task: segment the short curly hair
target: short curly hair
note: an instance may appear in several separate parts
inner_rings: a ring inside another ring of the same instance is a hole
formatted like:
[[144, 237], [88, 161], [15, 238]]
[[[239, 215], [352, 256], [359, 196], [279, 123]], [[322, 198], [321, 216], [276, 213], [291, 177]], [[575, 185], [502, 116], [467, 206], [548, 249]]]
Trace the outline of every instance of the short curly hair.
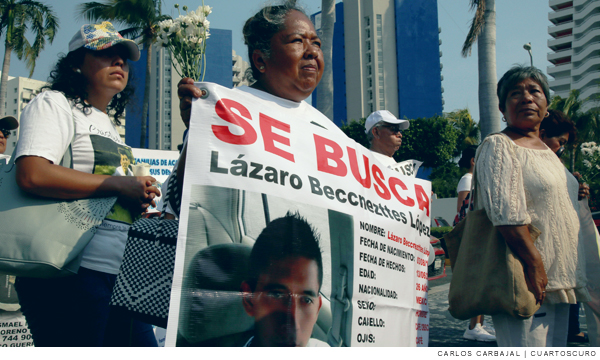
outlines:
[[270, 6], [265, 6], [253, 16], [247, 20], [243, 28], [244, 41], [248, 48], [248, 56], [251, 67], [247, 71], [245, 75], [251, 82], [258, 80], [260, 73], [251, 59], [255, 50], [260, 50], [268, 57], [270, 56], [271, 44], [271, 40], [275, 34], [283, 29], [287, 15], [292, 11], [298, 11], [308, 17], [304, 9], [296, 5], [296, 0], [287, 0], [282, 5]]
[[[88, 82], [84, 75], [76, 71], [83, 64], [85, 53], [94, 51], [82, 47], [67, 54], [60, 54], [59, 59], [52, 70], [48, 79], [48, 85], [41, 88], [45, 89], [59, 91], [63, 93], [67, 99], [72, 100], [76, 106], [80, 108], [87, 114], [91, 111], [92, 106], [84, 101], [88, 98], [87, 88]], [[107, 108], [107, 112], [114, 112], [113, 120], [116, 125], [122, 125], [119, 119], [123, 114], [127, 105], [133, 95], [134, 89], [131, 83], [133, 79], [133, 74], [130, 70], [127, 85], [124, 90], [113, 97]]]

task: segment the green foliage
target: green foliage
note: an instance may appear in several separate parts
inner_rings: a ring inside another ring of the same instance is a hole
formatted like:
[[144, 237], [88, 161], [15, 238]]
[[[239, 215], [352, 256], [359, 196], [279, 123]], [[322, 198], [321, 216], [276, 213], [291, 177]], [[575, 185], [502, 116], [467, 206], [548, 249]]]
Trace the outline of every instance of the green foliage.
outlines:
[[458, 144], [454, 155], [457, 157], [461, 155], [463, 150], [468, 146], [473, 145], [478, 145], [480, 141], [480, 129], [478, 124], [473, 119], [467, 107], [466, 109], [458, 110], [446, 114], [446, 117], [451, 124], [459, 131], [459, 137], [457, 143]]
[[430, 179], [432, 183], [432, 191], [436, 194], [438, 198], [450, 198], [456, 196], [456, 190], [461, 177], [465, 174], [465, 169], [460, 169], [457, 164], [451, 161], [449, 161], [434, 169], [430, 175]]
[[443, 236], [451, 231], [452, 231], [453, 227], [451, 226], [447, 226], [443, 227], [432, 227], [430, 230], [430, 234], [435, 237], [439, 239], [441, 239]]
[[366, 120], [367, 119], [363, 118], [359, 120], [352, 120], [348, 123], [342, 124], [341, 130], [349, 137], [362, 145], [367, 148], [369, 148], [369, 146], [366, 135], [364, 125]]
[[[457, 185], [464, 172], [451, 160], [455, 157], [458, 141], [464, 141], [466, 137], [461, 135], [461, 130], [450, 121], [442, 117], [433, 117], [410, 120], [410, 127], [402, 133], [403, 139], [401, 147], [394, 155], [394, 159], [399, 162], [411, 159], [423, 161], [423, 167], [437, 168], [430, 175], [433, 190], [439, 198], [454, 197]], [[345, 124], [341, 128], [347, 136], [364, 146], [369, 148], [364, 129], [365, 118], [358, 120], [353, 120]]]
[[453, 126], [445, 118], [436, 116], [431, 118], [421, 118], [414, 120], [410, 120], [410, 128], [403, 132], [403, 139], [401, 147], [394, 155], [395, 161], [403, 161], [409, 159], [414, 159], [424, 161], [422, 166], [434, 168], [442, 165], [449, 161], [453, 158], [459, 136], [459, 131]]

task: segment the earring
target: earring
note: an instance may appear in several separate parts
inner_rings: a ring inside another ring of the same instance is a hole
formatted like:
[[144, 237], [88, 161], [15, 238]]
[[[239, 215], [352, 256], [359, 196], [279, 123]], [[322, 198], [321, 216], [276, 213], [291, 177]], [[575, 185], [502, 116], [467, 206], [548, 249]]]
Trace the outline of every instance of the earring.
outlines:
[[507, 122], [507, 121], [503, 115], [502, 120], [503, 122]]
[[260, 66], [259, 69], [259, 70], [263, 70], [266, 68], [264, 66]]
[[545, 117], [546, 118], [550, 116], [549, 112], [546, 112]]
[[78, 68], [73, 69], [76, 70], [74, 71], [78, 73], [81, 74], [81, 70]]

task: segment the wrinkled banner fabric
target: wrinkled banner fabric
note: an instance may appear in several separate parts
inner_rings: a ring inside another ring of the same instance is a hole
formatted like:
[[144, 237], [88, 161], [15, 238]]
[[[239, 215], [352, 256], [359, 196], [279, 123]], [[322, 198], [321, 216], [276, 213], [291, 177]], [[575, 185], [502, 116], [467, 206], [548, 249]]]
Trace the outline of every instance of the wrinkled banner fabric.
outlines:
[[196, 83], [207, 95], [193, 102], [174, 276], [166, 341], [166, 346], [243, 346], [253, 334], [254, 319], [247, 314], [242, 303], [241, 283], [245, 280], [249, 255], [256, 238], [269, 223], [291, 211], [303, 216], [319, 232], [323, 261], [322, 305], [311, 337], [335, 346], [428, 346], [427, 263], [429, 252], [430, 202], [431, 182], [402, 175], [381, 165], [368, 150], [349, 138], [335, 125], [315, 110], [295, 103], [278, 101], [253, 89], [233, 90], [210, 83]]

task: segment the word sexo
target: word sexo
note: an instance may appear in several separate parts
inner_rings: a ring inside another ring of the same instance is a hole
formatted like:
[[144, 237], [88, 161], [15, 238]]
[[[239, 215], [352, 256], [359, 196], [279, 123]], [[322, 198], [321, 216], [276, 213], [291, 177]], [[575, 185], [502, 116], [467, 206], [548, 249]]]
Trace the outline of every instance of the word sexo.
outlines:
[[[364, 178], [360, 173], [356, 150], [350, 146], [346, 147], [348, 163], [344, 162], [344, 149], [335, 142], [313, 133], [316, 155], [317, 171], [341, 177], [346, 177], [349, 168], [355, 180], [367, 189], [374, 188], [378, 196], [385, 200], [390, 200], [393, 196], [399, 202], [408, 207], [417, 207], [421, 210], [425, 210], [428, 217], [430, 200], [426, 192], [421, 185], [414, 184], [414, 193], [410, 191], [404, 182], [398, 178], [392, 176], [387, 179], [380, 168], [375, 164], [370, 165], [368, 156], [363, 155], [364, 171]], [[218, 139], [228, 144], [237, 145], [252, 145], [259, 139], [255, 127], [249, 122], [253, 120], [249, 110], [241, 104], [233, 100], [224, 98], [218, 101], [215, 106], [215, 112], [222, 119], [241, 128], [243, 132], [242, 134], [235, 134], [230, 131], [229, 126], [219, 125], [212, 125], [211, 130]], [[264, 146], [264, 150], [291, 162], [295, 162], [294, 154], [276, 146], [275, 143], [289, 147], [290, 139], [273, 131], [274, 128], [282, 132], [290, 133], [290, 125], [259, 112], [259, 126]]]

